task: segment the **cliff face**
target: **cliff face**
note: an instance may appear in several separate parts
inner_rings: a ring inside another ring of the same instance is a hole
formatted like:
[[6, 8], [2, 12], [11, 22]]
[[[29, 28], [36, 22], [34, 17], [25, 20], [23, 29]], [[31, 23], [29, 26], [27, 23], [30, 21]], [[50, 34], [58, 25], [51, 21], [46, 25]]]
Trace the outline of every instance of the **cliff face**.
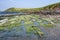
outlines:
[[53, 4], [40, 8], [30, 8], [28, 9], [24, 8], [26, 9], [22, 8], [10, 8], [4, 11], [9, 12], [20, 12], [33, 13], [40, 13], [40, 12], [44, 13], [55, 12], [60, 13], [60, 2]]

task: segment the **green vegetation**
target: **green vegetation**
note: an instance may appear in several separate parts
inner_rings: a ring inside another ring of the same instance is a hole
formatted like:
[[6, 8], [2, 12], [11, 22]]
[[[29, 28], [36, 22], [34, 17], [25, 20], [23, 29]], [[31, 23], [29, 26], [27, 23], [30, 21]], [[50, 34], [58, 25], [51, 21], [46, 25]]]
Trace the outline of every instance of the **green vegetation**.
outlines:
[[60, 2], [58, 3], [53, 4], [43, 7], [43, 9], [49, 10], [53, 10], [57, 8], [60, 8]]
[[[11, 30], [16, 27], [17, 27], [17, 31], [21, 31], [22, 30], [18, 28], [21, 27], [22, 27], [26, 29], [26, 33], [29, 35], [31, 33], [33, 33], [37, 35], [42, 36], [44, 34], [40, 29], [39, 27], [41, 26], [48, 27], [53, 27], [51, 26], [55, 25], [50, 22], [51, 21], [53, 20], [48, 18], [41, 18], [40, 20], [38, 15], [33, 15], [35, 14], [31, 15], [27, 15], [15, 16], [8, 18], [8, 21], [5, 23], [1, 25], [0, 26], [0, 30]], [[49, 21], [47, 21], [47, 20], [51, 20]]]
[[43, 7], [39, 8], [16, 8], [12, 7], [14, 8], [10, 8], [4, 11], [8, 12], [29, 12], [27, 13], [32, 12], [40, 12], [42, 10], [47, 10], [51, 11], [57, 9], [57, 8], [60, 9], [60, 2], [53, 4]]
[[[8, 27], [9, 28], [18, 26], [22, 25], [27, 26], [25, 25], [29, 26], [27, 25], [34, 26], [35, 26], [35, 23], [37, 23], [37, 26], [43, 25], [47, 27], [48, 26], [53, 26], [50, 24], [54, 24], [50, 22], [52, 22], [52, 19], [46, 18], [41, 18], [40, 20], [38, 15], [23, 15], [21, 16], [16, 16], [9, 18], [7, 22], [2, 25], [0, 25], [0, 27]], [[24, 22], [23, 24], [21, 23]], [[50, 20], [50, 21], [49, 22], [49, 20]]]

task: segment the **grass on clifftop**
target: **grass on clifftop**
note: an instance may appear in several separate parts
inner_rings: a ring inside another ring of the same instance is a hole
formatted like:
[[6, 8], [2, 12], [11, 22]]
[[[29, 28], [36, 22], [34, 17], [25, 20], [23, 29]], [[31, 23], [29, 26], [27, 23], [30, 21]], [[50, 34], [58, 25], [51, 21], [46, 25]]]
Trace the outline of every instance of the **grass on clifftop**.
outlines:
[[51, 4], [44, 7], [38, 8], [9, 8], [6, 10], [4, 11], [9, 12], [40, 12], [42, 10], [50, 10], [51, 11], [57, 9], [57, 8], [60, 9], [60, 2], [52, 4]]

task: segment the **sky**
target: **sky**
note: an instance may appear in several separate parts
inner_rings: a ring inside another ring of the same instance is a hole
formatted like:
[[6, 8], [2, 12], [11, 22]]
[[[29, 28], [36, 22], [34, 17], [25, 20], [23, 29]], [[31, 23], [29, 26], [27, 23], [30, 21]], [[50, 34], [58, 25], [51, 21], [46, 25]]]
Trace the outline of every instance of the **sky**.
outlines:
[[51, 4], [55, 3], [60, 2], [60, 0], [0, 0], [0, 11], [2, 11], [12, 7], [19, 8], [36, 8], [45, 6]]

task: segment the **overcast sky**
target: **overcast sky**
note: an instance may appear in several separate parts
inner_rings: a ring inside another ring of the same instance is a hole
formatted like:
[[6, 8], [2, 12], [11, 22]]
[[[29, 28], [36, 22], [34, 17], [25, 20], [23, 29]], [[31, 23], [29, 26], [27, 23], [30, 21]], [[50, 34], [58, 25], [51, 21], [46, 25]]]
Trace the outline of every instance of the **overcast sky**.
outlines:
[[4, 10], [8, 8], [14, 7], [19, 8], [34, 8], [41, 7], [51, 4], [55, 3], [60, 2], [60, 0], [0, 0], [0, 11]]

